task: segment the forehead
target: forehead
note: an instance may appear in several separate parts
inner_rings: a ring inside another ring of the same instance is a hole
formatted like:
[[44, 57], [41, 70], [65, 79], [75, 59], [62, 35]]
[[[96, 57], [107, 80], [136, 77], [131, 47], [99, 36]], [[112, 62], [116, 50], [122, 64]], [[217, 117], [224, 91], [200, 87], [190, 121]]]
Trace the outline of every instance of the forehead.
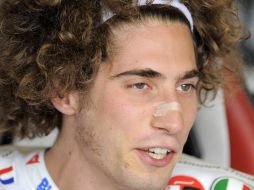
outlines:
[[[136, 24], [128, 25], [119, 29], [120, 30], [115, 30], [114, 34], [116, 45], [121, 50], [121, 53], [125, 53], [125, 51], [130, 51], [132, 47], [140, 47], [141, 49], [148, 48], [155, 49], [159, 47], [168, 53], [170, 53], [172, 49], [180, 46], [188, 48], [190, 47], [185, 45], [193, 46], [193, 42], [190, 30], [185, 24], [177, 22], [177, 21], [165, 23], [161, 22], [151, 21], [152, 22]], [[163, 49], [168, 48], [170, 49]]]
[[155, 70], [160, 69], [157, 71], [165, 69], [168, 70], [169, 66], [178, 68], [179, 72], [182, 70], [190, 70], [196, 68], [196, 62], [192, 37], [189, 27], [182, 23], [177, 22], [165, 23], [152, 21], [148, 23], [132, 24], [113, 30], [113, 37], [114, 47], [113, 51], [111, 67], [113, 71], [123, 71], [124, 69], [143, 68], [151, 68]]

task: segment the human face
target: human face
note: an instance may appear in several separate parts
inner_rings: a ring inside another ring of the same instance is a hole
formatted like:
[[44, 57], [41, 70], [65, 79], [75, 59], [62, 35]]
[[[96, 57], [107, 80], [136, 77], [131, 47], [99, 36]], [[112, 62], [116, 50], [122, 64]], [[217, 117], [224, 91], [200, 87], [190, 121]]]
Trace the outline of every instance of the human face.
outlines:
[[[79, 125], [77, 132], [79, 146], [83, 153], [84, 161], [93, 167], [93, 173], [98, 174], [97, 180], [102, 179], [106, 180], [116, 189], [162, 190], [165, 186], [178, 159], [181, 154], [182, 149], [195, 118], [197, 107], [197, 96], [194, 88], [198, 81], [193, 43], [190, 31], [186, 25], [178, 23], [163, 23], [154, 21], [140, 25], [127, 26], [123, 29], [114, 31], [114, 35], [118, 49], [112, 59], [111, 63], [102, 63], [89, 95], [91, 102], [87, 108], [83, 108], [77, 121]], [[154, 117], [155, 105], [162, 102], [178, 102], [181, 106], [181, 110], [169, 112], [161, 117]], [[165, 155], [155, 155], [148, 152], [153, 148], [160, 148], [171, 152]]]

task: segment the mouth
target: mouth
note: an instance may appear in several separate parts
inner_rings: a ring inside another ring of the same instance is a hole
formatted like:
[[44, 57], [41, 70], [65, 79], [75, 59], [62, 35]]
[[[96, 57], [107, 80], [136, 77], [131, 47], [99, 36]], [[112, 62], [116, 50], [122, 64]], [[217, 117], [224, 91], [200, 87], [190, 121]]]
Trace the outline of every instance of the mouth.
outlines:
[[163, 159], [172, 152], [172, 151], [166, 148], [149, 148], [147, 151], [149, 156], [154, 159], [159, 160]]
[[144, 164], [149, 165], [155, 167], [164, 167], [170, 164], [172, 160], [174, 155], [175, 155], [175, 151], [172, 150], [168, 148], [158, 147], [151, 147], [153, 148], [141, 149], [137, 149], [137, 152], [139, 157]]

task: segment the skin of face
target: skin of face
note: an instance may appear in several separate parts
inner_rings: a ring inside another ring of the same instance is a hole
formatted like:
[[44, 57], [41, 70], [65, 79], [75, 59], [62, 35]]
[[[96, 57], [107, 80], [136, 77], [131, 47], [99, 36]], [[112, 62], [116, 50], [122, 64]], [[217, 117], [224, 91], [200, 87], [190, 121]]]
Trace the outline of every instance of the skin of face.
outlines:
[[[164, 189], [171, 175], [173, 169], [180, 157], [189, 132], [195, 119], [197, 108], [197, 97], [195, 88], [197, 84], [196, 65], [193, 42], [190, 30], [186, 25], [177, 22], [167, 23], [152, 21], [144, 24], [130, 25], [123, 28], [114, 30], [114, 34], [117, 50], [109, 63], [102, 63], [89, 94], [89, 102], [76, 116], [75, 140], [81, 155], [79, 160], [88, 174], [87, 178], [94, 176], [90, 184], [96, 184], [104, 180], [105, 189], [115, 189], [160, 190]], [[162, 117], [154, 117], [155, 105], [161, 102], [178, 102], [181, 106], [181, 111], [170, 111]], [[147, 151], [152, 148], [162, 148], [171, 151], [165, 158], [159, 159], [152, 158]]]

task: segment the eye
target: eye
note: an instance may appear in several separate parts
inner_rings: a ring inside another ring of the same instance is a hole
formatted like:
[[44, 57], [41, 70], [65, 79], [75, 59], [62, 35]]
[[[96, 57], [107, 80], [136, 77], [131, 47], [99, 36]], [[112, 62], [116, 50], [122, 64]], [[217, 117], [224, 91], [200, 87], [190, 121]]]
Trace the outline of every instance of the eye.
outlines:
[[192, 84], [181, 84], [181, 85], [177, 87], [177, 90], [184, 93], [188, 93], [191, 92], [196, 89], [196, 88], [197, 87]]
[[146, 89], [148, 88], [148, 85], [145, 83], [139, 82], [141, 83], [136, 83], [130, 86], [135, 89], [141, 89], [139, 90]]

